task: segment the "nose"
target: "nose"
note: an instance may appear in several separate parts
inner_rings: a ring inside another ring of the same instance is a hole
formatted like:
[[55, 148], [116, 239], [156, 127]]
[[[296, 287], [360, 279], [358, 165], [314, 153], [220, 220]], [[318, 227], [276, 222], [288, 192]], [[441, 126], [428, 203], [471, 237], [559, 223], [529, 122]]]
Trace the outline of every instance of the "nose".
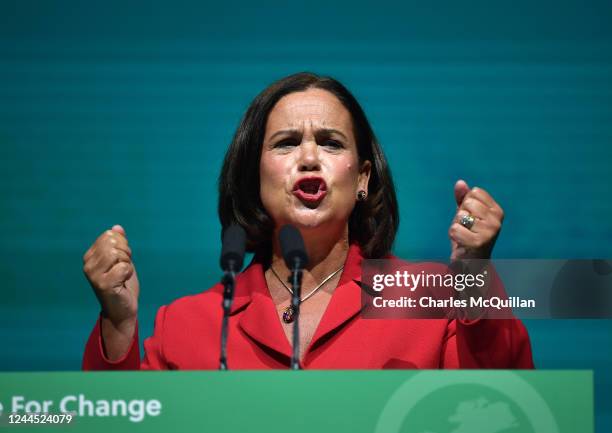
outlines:
[[299, 171], [319, 171], [321, 167], [319, 157], [319, 147], [315, 141], [309, 141], [311, 140], [301, 143], [300, 148], [298, 166]]

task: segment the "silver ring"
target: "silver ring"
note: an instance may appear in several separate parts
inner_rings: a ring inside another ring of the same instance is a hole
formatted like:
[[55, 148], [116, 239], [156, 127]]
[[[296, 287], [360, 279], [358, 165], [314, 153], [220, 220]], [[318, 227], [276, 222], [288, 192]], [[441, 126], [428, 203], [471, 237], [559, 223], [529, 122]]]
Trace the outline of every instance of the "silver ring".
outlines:
[[459, 223], [466, 228], [471, 230], [475, 222], [475, 217], [469, 214], [465, 215], [464, 215], [460, 218]]

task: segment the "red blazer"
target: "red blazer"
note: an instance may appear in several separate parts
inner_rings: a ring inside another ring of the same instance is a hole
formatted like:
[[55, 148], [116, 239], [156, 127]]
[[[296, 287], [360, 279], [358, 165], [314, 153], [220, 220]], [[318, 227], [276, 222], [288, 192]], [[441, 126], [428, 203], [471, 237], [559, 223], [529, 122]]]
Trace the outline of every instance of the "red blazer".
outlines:
[[[358, 246], [351, 245], [342, 275], [301, 363], [304, 369], [369, 369], [402, 368], [434, 369], [445, 368], [483, 368], [514, 369], [534, 368], [529, 338], [526, 329], [518, 319], [484, 319], [468, 322], [452, 319], [367, 319], [361, 318], [361, 289], [355, 281], [360, 281], [362, 256]], [[197, 295], [183, 297], [158, 310], [153, 335], [144, 341], [145, 359], [140, 359], [137, 329], [129, 350], [123, 358], [112, 362], [105, 357], [102, 344], [99, 318], [86, 344], [82, 366], [84, 370], [217, 369], [219, 364], [222, 285], [218, 284]], [[229, 320], [227, 351], [229, 369], [289, 369], [292, 350], [283, 330], [274, 304], [268, 290], [262, 264], [256, 260], [237, 277], [235, 296]]]

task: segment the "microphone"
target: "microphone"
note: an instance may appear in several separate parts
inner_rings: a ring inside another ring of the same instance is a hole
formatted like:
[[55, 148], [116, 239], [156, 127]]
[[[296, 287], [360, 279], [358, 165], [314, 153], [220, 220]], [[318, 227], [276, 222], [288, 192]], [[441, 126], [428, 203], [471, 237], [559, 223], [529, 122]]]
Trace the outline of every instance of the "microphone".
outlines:
[[235, 275], [242, 268], [243, 264], [245, 250], [246, 236], [244, 229], [239, 225], [233, 224], [225, 229], [222, 235], [222, 248], [220, 260], [220, 265], [224, 274], [221, 281], [224, 287], [222, 304], [223, 310], [223, 316], [221, 329], [220, 354], [219, 370], [228, 370], [226, 352], [228, 328], [228, 320], [234, 295], [235, 279]]
[[291, 303], [295, 319], [293, 325], [293, 351], [291, 361], [291, 369], [296, 370], [300, 370], [299, 359], [299, 314], [302, 274], [302, 270], [308, 263], [308, 258], [302, 237], [298, 230], [292, 225], [284, 225], [279, 232], [279, 241], [284, 260], [291, 272], [290, 281], [292, 285], [292, 298]]
[[221, 269], [225, 272], [237, 272], [242, 268], [245, 250], [246, 236], [244, 229], [240, 225], [233, 224], [224, 231], [222, 238], [222, 248], [220, 260]]
[[282, 254], [287, 267], [290, 269], [304, 268], [308, 263], [308, 258], [302, 236], [298, 230], [292, 225], [285, 225], [280, 229], [279, 236], [280, 245]]

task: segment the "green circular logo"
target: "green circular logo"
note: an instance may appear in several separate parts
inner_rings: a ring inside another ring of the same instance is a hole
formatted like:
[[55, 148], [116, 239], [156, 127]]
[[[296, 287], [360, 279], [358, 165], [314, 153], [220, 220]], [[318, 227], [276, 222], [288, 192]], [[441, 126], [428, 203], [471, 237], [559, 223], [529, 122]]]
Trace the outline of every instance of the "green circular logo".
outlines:
[[547, 403], [533, 387], [517, 374], [510, 372], [494, 372], [496, 381], [487, 381], [487, 375], [480, 372], [466, 372], [460, 377], [454, 376], [439, 372], [434, 375], [429, 372], [417, 374], [403, 383], [390, 398], [382, 411], [377, 424], [376, 433], [520, 433], [559, 433], [556, 421]]

